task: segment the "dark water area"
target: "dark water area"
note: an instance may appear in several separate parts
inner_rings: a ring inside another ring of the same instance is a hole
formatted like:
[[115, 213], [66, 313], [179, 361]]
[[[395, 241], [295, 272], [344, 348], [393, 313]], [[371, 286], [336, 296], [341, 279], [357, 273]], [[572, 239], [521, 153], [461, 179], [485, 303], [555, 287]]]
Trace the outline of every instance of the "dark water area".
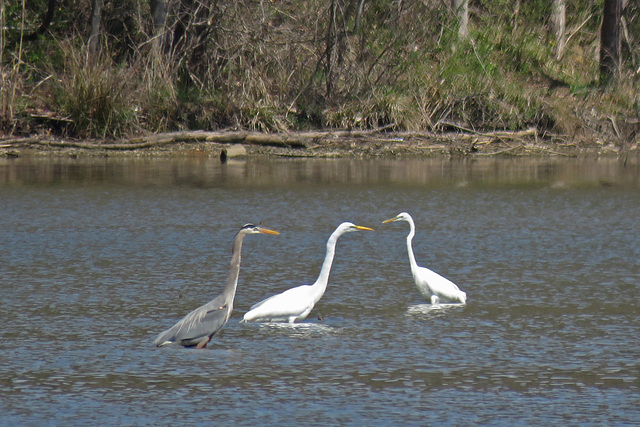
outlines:
[[[0, 425], [164, 425], [168, 424], [251, 425], [637, 425], [640, 413], [640, 167], [635, 160], [593, 159], [461, 159], [387, 160], [251, 159], [221, 164], [215, 159], [185, 157], [173, 159], [0, 159]], [[220, 292], [226, 280], [233, 236], [248, 221], [281, 231], [281, 236], [251, 235], [245, 240], [235, 310], [227, 325], [205, 350], [153, 347], [154, 336]], [[308, 319], [298, 325], [238, 323], [251, 304], [289, 288], [316, 280], [329, 234], [344, 220], [376, 229], [372, 232], [349, 233], [340, 238], [327, 291]], [[430, 306], [413, 285], [405, 242], [407, 223], [380, 224], [403, 210], [413, 214], [417, 229], [414, 245], [417, 262], [453, 280], [468, 296], [467, 305]]]

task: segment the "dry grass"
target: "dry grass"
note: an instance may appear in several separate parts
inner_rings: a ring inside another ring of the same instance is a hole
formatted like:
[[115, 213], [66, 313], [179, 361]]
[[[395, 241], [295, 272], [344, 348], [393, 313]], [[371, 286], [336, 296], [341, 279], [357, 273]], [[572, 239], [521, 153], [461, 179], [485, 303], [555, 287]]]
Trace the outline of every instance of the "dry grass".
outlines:
[[21, 71], [23, 50], [24, 20], [24, 12], [21, 18], [19, 41], [16, 52], [6, 52], [7, 43], [6, 34], [6, 5], [5, 0], [1, 0], [0, 3], [0, 129], [10, 129], [9, 133], [12, 133], [16, 125], [16, 114], [23, 91], [23, 78]]
[[[89, 62], [79, 34], [69, 34], [51, 49], [62, 50], [61, 59], [46, 70], [55, 77], [39, 86], [22, 73], [21, 61], [14, 60], [21, 52], [14, 43], [0, 62], [3, 118], [16, 115], [24, 91], [35, 92], [26, 102], [40, 101], [43, 109], [64, 112], [72, 118], [77, 136], [116, 137], [139, 130], [153, 132], [180, 129], [239, 128], [269, 132], [326, 127], [353, 129], [388, 127], [395, 130], [445, 130], [461, 126], [482, 130], [537, 128], [541, 131], [573, 135], [592, 127], [582, 125], [585, 108], [607, 121], [613, 117], [637, 117], [640, 108], [637, 64], [640, 53], [639, 41], [630, 36], [627, 46], [631, 65], [620, 76], [616, 84], [602, 88], [594, 84], [597, 77], [597, 24], [593, 9], [600, 4], [593, 0], [591, 8], [574, 6], [567, 29], [571, 36], [562, 60], [556, 61], [543, 18], [545, 11], [522, 1], [519, 13], [510, 2], [483, 2], [483, 7], [473, 9], [468, 41], [458, 41], [454, 16], [441, 3], [412, 0], [401, 2], [367, 2], [304, 0], [297, 2], [256, 2], [245, 0], [213, 2], [179, 2], [174, 5], [163, 43], [150, 42], [153, 31], [137, 4], [126, 0], [112, 13], [132, 13], [133, 31], [107, 34], [100, 58]], [[112, 15], [108, 22], [119, 22], [120, 15]], [[37, 96], [47, 89], [55, 96]], [[637, 19], [638, 7], [629, 6]]]
[[53, 82], [56, 102], [74, 123], [74, 133], [79, 136], [115, 137], [135, 129], [137, 122], [136, 111], [139, 107], [137, 93], [137, 83], [135, 69], [127, 66], [117, 66], [111, 62], [106, 45], [95, 59], [90, 58], [86, 46], [75, 47], [71, 41], [60, 44], [64, 54], [65, 61], [63, 70], [53, 73], [57, 76]]

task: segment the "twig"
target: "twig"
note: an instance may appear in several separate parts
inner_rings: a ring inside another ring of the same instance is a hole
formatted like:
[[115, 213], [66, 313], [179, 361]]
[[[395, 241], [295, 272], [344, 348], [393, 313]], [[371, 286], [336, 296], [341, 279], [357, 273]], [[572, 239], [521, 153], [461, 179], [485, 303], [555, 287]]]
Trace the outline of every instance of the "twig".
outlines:
[[622, 138], [616, 122], [614, 117], [612, 116], [608, 116], [608, 118], [611, 122], [614, 130], [618, 138]]
[[559, 152], [548, 148], [542, 147], [524, 147], [525, 150], [530, 152], [533, 151], [541, 151], [555, 155], [569, 157], [575, 157], [575, 155], [566, 153]]
[[513, 146], [505, 149], [493, 152], [487, 153], [478, 153], [474, 155], [478, 156], [492, 156], [505, 153], [520, 148], [524, 148], [524, 145], [516, 145], [518, 146]]
[[452, 122], [440, 122], [440, 123], [457, 128], [471, 134], [475, 135], [498, 138], [520, 138], [528, 136], [537, 136], [537, 128], [531, 128], [521, 131], [505, 131], [483, 132], [476, 131], [457, 124]]
[[565, 42], [565, 46], [568, 46], [570, 39], [581, 30], [581, 28], [585, 26], [589, 20], [593, 17], [594, 14], [592, 12], [578, 27], [578, 28], [573, 31], [572, 32], [567, 38]]

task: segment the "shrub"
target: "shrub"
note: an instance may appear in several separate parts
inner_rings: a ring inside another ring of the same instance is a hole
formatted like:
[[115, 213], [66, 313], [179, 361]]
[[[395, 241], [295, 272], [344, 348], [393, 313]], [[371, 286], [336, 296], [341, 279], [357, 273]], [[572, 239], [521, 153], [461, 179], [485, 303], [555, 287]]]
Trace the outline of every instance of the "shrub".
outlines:
[[136, 101], [135, 71], [125, 65], [117, 66], [110, 60], [107, 49], [103, 49], [94, 60], [90, 59], [85, 46], [78, 48], [69, 43], [60, 45], [64, 52], [64, 69], [60, 72], [54, 70], [54, 95], [55, 101], [62, 111], [66, 113], [73, 122], [73, 129], [76, 136], [87, 137], [97, 136], [104, 137], [118, 137], [134, 129], [137, 124], [136, 110], [138, 106]]

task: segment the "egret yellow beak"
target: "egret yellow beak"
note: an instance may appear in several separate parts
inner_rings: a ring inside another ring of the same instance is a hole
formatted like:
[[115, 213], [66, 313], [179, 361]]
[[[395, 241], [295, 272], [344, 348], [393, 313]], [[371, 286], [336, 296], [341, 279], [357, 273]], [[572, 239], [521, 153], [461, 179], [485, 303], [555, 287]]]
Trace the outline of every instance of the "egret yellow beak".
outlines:
[[375, 231], [371, 228], [362, 226], [355, 225], [355, 228], [358, 230]]
[[393, 218], [388, 219], [382, 222], [384, 223], [382, 224], [387, 223], [393, 222], [397, 220], [397, 217], [395, 217]]
[[258, 227], [260, 233], [265, 234], [275, 235], [279, 235], [280, 233], [276, 231], [261, 227]]

